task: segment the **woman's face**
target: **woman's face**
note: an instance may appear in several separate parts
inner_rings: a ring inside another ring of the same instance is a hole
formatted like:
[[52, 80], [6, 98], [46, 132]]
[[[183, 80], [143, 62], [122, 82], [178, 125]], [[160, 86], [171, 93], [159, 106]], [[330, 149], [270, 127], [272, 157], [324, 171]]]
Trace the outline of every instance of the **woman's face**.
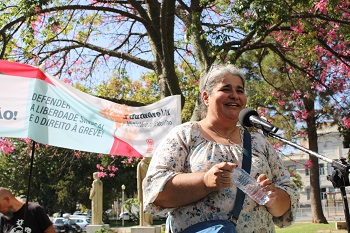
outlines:
[[220, 78], [217, 83], [212, 92], [208, 96], [208, 93], [203, 93], [203, 99], [205, 103], [208, 107], [207, 117], [213, 117], [217, 119], [227, 123], [232, 124], [232, 120], [233, 121], [237, 122], [240, 111], [245, 108], [247, 100], [244, 90], [244, 86], [241, 77], [230, 74], [227, 74]]

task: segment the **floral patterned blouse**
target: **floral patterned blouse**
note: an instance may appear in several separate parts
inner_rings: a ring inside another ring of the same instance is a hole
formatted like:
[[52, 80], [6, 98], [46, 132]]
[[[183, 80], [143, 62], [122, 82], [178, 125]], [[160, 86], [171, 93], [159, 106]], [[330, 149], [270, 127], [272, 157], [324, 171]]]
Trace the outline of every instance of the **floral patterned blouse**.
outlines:
[[[237, 190], [236, 186], [224, 189], [220, 192], [213, 192], [194, 203], [175, 208], [162, 208], [153, 204], [159, 192], [161, 192], [168, 180], [177, 174], [182, 173], [190, 173], [204, 171], [208, 171], [212, 166], [221, 162], [229, 162], [236, 163], [240, 168], [242, 165], [242, 149], [243, 143], [239, 144], [227, 145], [211, 141], [205, 138], [202, 134], [199, 122], [187, 122], [174, 128], [164, 139], [162, 143], [158, 146], [152, 157], [147, 174], [143, 182], [143, 200], [145, 211], [153, 214], [158, 213], [169, 213], [166, 232], [177, 233], [192, 225], [202, 221], [222, 219], [225, 220], [230, 218], [230, 211], [233, 209]], [[295, 219], [299, 198], [299, 194], [297, 188], [290, 179], [289, 173], [282, 163], [282, 161], [264, 135], [259, 133], [251, 133], [252, 139], [252, 165], [250, 175], [256, 178], [264, 172], [268, 178], [272, 180], [276, 187], [283, 189], [290, 195], [291, 203], [291, 208], [282, 217], [274, 217], [267, 211], [266, 207], [259, 205], [246, 195], [242, 209], [238, 219], [236, 229], [238, 233], [248, 232], [251, 233], [270, 233], [275, 232], [274, 224], [280, 227], [290, 226]], [[241, 138], [243, 138], [244, 129], [240, 127]]]

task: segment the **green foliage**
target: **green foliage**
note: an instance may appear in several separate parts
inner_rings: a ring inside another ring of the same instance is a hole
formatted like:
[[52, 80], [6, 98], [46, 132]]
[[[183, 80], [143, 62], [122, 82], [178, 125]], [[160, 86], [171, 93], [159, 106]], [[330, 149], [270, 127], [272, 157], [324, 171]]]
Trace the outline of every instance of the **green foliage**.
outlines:
[[110, 229], [108, 229], [104, 227], [99, 228], [101, 229], [95, 230], [95, 233], [110, 233], [115, 232], [113, 230], [109, 228]]
[[153, 103], [160, 99], [158, 86], [157, 85], [157, 78], [154, 74], [150, 73], [147, 75], [141, 76], [140, 79], [135, 81], [130, 78], [126, 72], [122, 70], [111, 75], [111, 78], [107, 81], [103, 81], [101, 85], [98, 85], [95, 89], [95, 91], [98, 96], [102, 96], [113, 99], [118, 99], [131, 100], [139, 102], [146, 104], [145, 105]]
[[136, 198], [129, 198], [124, 202], [124, 206], [127, 211], [130, 215], [131, 220], [135, 221], [135, 222], [139, 221], [140, 217], [139, 209], [140, 203], [138, 199]]
[[[340, 128], [339, 126], [339, 131], [340, 131], [342, 135], [344, 140], [343, 139], [343, 144], [344, 148], [350, 148], [350, 129], [348, 129], [343, 126], [341, 126]], [[350, 154], [350, 149], [349, 151], [349, 156]]]
[[[142, 75], [139, 80], [132, 80], [125, 71], [120, 71], [112, 75], [112, 78], [107, 81], [103, 81], [102, 84], [98, 85], [91, 94], [95, 94], [99, 96], [103, 96], [112, 99], [117, 99], [130, 100], [145, 104], [146, 106], [160, 100], [159, 92], [158, 79], [156, 75], [152, 72]], [[182, 123], [190, 120], [195, 104], [196, 99], [198, 95], [199, 81], [199, 73], [193, 65], [192, 67], [189, 63], [183, 62], [176, 71], [179, 78], [180, 88], [185, 98], [185, 105], [182, 111]]]
[[179, 65], [180, 69], [177, 69], [177, 73], [179, 78], [180, 86], [180, 88], [185, 98], [185, 104], [183, 109], [182, 110], [182, 122], [186, 122], [190, 120], [194, 109], [197, 98], [199, 95], [199, 80], [200, 74], [198, 70], [193, 66], [192, 66], [188, 63], [184, 62]]
[[[137, 192], [136, 171], [138, 160], [131, 160], [127, 157], [117, 156], [113, 158], [108, 155], [103, 155], [100, 158], [96, 153], [79, 152], [67, 149], [37, 144], [36, 145], [31, 182], [31, 187], [29, 195], [29, 201], [37, 201], [51, 214], [61, 210], [65, 212], [73, 213], [76, 209], [77, 202], [85, 208], [91, 209], [91, 201], [89, 198], [89, 194], [92, 182], [92, 173], [98, 171], [95, 164], [101, 164], [101, 167], [105, 167], [104, 171], [106, 175], [102, 180], [104, 188], [104, 195], [103, 199], [104, 209], [109, 209], [115, 199], [121, 198], [121, 185], [125, 184], [127, 188], [125, 192], [127, 196], [132, 196]], [[3, 172], [0, 175], [0, 180], [1, 186], [10, 188], [16, 196], [26, 197], [29, 179], [29, 170], [31, 151], [31, 143], [16, 139], [10, 139], [15, 145], [15, 151], [10, 154], [1, 154], [0, 159], [0, 168]], [[114, 174], [108, 170], [108, 166], [115, 166], [117, 170]]]
[[132, 211], [132, 207], [136, 207], [138, 209], [140, 204], [138, 199], [136, 198], [129, 198], [124, 202], [124, 206], [127, 211], [128, 212], [130, 213], [134, 212]]
[[304, 185], [302, 181], [302, 179], [299, 173], [295, 173], [293, 177], [291, 178], [292, 180], [298, 188], [299, 190], [303, 189]]

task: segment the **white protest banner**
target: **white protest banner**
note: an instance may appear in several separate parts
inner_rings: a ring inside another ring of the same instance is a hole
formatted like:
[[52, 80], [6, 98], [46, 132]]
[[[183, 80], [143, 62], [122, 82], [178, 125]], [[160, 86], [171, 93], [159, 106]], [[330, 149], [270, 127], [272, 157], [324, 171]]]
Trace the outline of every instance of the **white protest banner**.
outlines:
[[29, 138], [37, 142], [50, 145], [84, 151], [115, 155], [141, 157], [151, 153], [157, 146], [162, 138], [175, 126], [181, 123], [181, 100], [179, 95], [167, 97], [153, 104], [141, 107], [133, 107], [117, 104], [107, 100], [95, 97], [80, 91], [52, 76], [33, 66], [0, 60], [0, 137]]

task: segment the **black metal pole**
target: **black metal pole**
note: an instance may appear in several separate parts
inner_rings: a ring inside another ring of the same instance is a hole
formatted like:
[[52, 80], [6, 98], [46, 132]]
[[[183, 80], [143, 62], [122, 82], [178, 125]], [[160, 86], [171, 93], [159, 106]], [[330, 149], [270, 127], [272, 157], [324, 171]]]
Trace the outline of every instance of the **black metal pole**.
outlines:
[[28, 180], [28, 184], [26, 197], [25, 208], [23, 220], [24, 220], [23, 225], [23, 233], [25, 232], [25, 227], [26, 217], [28, 209], [29, 196], [30, 192], [31, 182], [32, 175], [33, 165], [35, 150], [35, 146], [36, 144], [34, 140], [32, 140], [32, 149], [31, 154], [30, 167]]
[[342, 196], [343, 203], [344, 203], [343, 207], [345, 215], [346, 221], [346, 223], [348, 231], [349, 233], [350, 226], [350, 222], [348, 221], [350, 218], [349, 213], [349, 209], [348, 205], [347, 196], [346, 192], [345, 187], [340, 187], [341, 192]]
[[342, 196], [343, 203], [343, 207], [346, 221], [348, 233], [350, 233], [350, 220], [349, 209], [346, 192], [345, 187], [350, 185], [349, 182], [349, 176], [350, 164], [346, 162], [344, 158], [334, 160], [326, 157], [308, 149], [299, 145], [289, 141], [275, 134], [270, 132], [264, 131], [264, 135], [272, 137], [288, 144], [296, 148], [316, 157], [325, 161], [331, 164], [334, 169], [333, 174], [328, 176], [327, 179], [330, 180], [335, 188], [340, 188]]
[[28, 185], [26, 197], [26, 204], [28, 204], [28, 201], [30, 192], [31, 180], [32, 176], [33, 164], [35, 151], [35, 147], [36, 143], [33, 139], [32, 142], [32, 151], [31, 153], [30, 168], [29, 172]]

